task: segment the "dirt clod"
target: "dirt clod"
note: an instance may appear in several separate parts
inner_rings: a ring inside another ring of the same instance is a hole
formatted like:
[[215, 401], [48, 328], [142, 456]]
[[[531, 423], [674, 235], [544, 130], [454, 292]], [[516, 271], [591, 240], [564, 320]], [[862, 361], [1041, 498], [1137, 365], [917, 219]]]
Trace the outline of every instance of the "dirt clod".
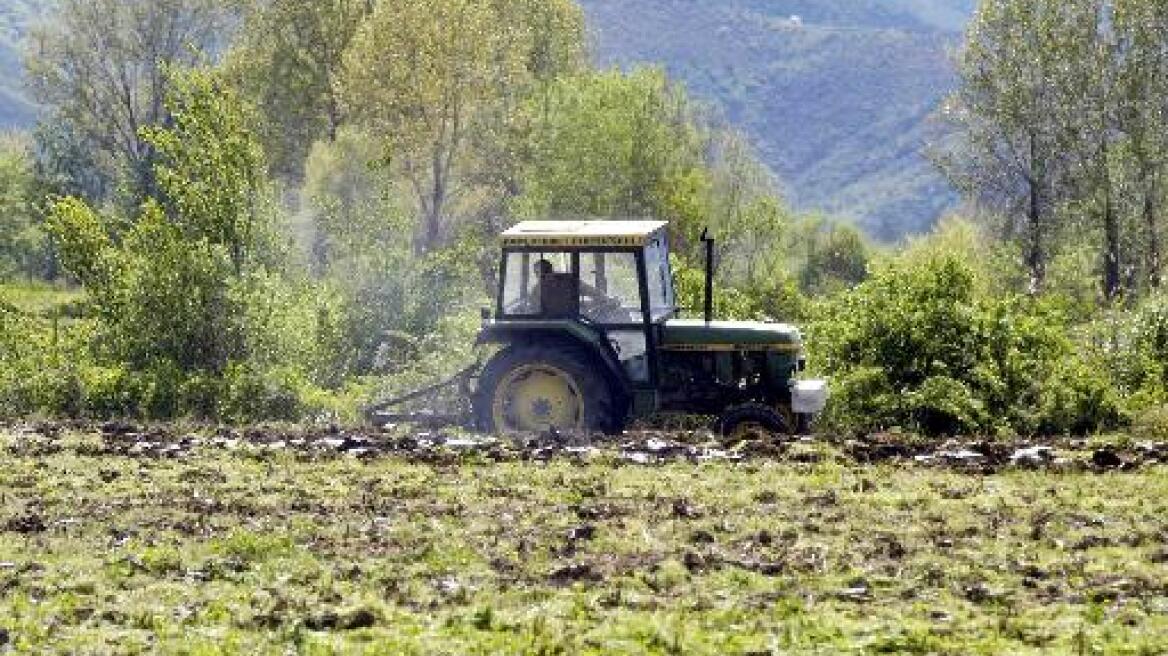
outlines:
[[1124, 462], [1120, 455], [1110, 448], [1097, 449], [1092, 455], [1091, 460], [1092, 464], [1101, 469], [1115, 469], [1123, 466]]
[[683, 563], [687, 570], [691, 572], [697, 572], [702, 570], [706, 567], [707, 561], [705, 557], [698, 553], [693, 551], [687, 551], [683, 557]]
[[984, 603], [1000, 596], [1000, 593], [992, 589], [985, 582], [978, 582], [964, 587], [963, 592], [965, 598], [974, 603]]
[[675, 499], [672, 505], [672, 516], [677, 519], [695, 519], [701, 517], [701, 513], [699, 509], [686, 499]]
[[585, 541], [590, 540], [594, 537], [596, 529], [595, 525], [584, 524], [570, 529], [567, 536], [569, 541]]
[[140, 432], [139, 428], [133, 424], [127, 422], [117, 421], [110, 421], [102, 424], [100, 428], [102, 433], [107, 436], [124, 436], [134, 434]]
[[598, 581], [602, 579], [601, 575], [588, 563], [571, 563], [558, 568], [552, 571], [549, 577], [553, 582], [560, 584], [566, 584], [579, 581]]
[[318, 614], [311, 616], [305, 620], [304, 625], [307, 629], [318, 631], [330, 630], [337, 628], [339, 617], [335, 611], [327, 610]]
[[716, 540], [712, 533], [706, 530], [698, 529], [691, 533], [689, 541], [694, 544], [713, 544]]
[[370, 610], [366, 608], [360, 608], [343, 613], [338, 622], [338, 628], [345, 630], [354, 630], [373, 627], [376, 623], [377, 619], [375, 614]]
[[35, 513], [27, 513], [13, 517], [6, 521], [5, 528], [7, 531], [25, 534], [37, 533], [44, 532], [47, 527], [42, 517]]

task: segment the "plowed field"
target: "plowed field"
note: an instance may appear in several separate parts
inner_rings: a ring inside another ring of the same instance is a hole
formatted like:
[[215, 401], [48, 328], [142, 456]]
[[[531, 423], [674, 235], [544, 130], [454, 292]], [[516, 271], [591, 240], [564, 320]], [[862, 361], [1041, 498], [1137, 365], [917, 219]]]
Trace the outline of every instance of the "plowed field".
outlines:
[[598, 445], [559, 435], [510, 441], [413, 431], [365, 432], [41, 424], [0, 429], [0, 652], [139, 653], [598, 653], [720, 654], [725, 653], [1168, 653], [1168, 447], [1124, 440], [915, 444], [889, 434], [848, 440], [716, 444], [699, 434], [638, 433]]

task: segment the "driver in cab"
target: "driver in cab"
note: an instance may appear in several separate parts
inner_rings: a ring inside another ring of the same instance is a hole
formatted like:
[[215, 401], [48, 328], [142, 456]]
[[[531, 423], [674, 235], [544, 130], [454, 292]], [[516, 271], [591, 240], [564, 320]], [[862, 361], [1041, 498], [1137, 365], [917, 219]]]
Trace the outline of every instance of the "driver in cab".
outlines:
[[[534, 263], [533, 268], [537, 281], [530, 293], [530, 298], [538, 302], [542, 297], [543, 289], [549, 278], [556, 273], [554, 265], [548, 259], [541, 259]], [[596, 306], [612, 302], [612, 299], [592, 285], [581, 280], [577, 282], [580, 300]]]

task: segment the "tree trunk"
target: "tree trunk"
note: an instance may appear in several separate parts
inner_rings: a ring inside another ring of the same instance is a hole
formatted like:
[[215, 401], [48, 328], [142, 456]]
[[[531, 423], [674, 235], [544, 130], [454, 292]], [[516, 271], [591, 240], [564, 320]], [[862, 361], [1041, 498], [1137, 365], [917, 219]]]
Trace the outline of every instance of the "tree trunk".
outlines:
[[1030, 273], [1030, 294], [1039, 294], [1044, 287], [1046, 273], [1044, 228], [1042, 220], [1041, 205], [1042, 182], [1045, 177], [1044, 168], [1039, 162], [1036, 134], [1031, 133], [1029, 141], [1030, 149], [1030, 174], [1028, 178], [1029, 204], [1027, 214], [1027, 244], [1026, 263]]
[[1148, 281], [1151, 289], [1158, 289], [1162, 281], [1161, 249], [1159, 239], [1157, 210], [1155, 200], [1158, 187], [1155, 174], [1150, 175], [1144, 172], [1144, 202], [1143, 215], [1147, 237], [1147, 268]]
[[446, 195], [446, 181], [441, 156], [436, 152], [432, 159], [432, 183], [429, 210], [425, 219], [425, 234], [423, 248], [424, 252], [429, 252], [435, 249], [439, 244], [441, 239], [442, 217]]
[[1119, 296], [1121, 290], [1120, 239], [1120, 231], [1119, 220], [1113, 205], [1110, 183], [1110, 176], [1107, 170], [1108, 152], [1106, 141], [1104, 141], [1101, 151], [1101, 158], [1104, 169], [1102, 178], [1103, 204], [1103, 222], [1105, 243], [1104, 260], [1103, 285], [1105, 298], [1110, 301]]
[[337, 135], [341, 121], [341, 114], [339, 104], [336, 93], [330, 89], [327, 95], [327, 135], [329, 143], [335, 143], [337, 139]]

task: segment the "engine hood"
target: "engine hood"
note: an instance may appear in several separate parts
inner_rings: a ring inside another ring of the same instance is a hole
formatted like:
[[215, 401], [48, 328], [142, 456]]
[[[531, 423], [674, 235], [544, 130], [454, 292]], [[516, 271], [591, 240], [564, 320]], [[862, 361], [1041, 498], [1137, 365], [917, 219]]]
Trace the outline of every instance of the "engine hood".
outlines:
[[796, 352], [802, 349], [802, 337], [798, 328], [787, 324], [738, 321], [716, 321], [708, 323], [701, 320], [672, 319], [665, 322], [662, 331], [662, 348], [669, 350], [714, 350], [783, 351]]

